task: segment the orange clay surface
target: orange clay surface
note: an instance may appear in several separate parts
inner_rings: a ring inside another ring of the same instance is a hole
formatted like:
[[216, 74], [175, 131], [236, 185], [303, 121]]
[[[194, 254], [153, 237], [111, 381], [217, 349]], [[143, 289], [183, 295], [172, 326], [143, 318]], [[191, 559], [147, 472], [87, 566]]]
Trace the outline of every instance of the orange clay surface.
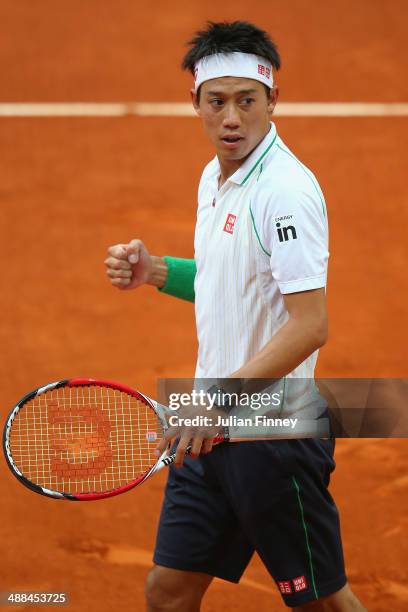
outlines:
[[[213, 153], [196, 118], [132, 118], [110, 119], [0, 119], [0, 162], [2, 314], [0, 332], [3, 362], [1, 372], [1, 417], [28, 390], [46, 382], [73, 376], [103, 377], [123, 382], [155, 396], [157, 377], [193, 376], [196, 347], [193, 306], [146, 288], [130, 293], [114, 290], [106, 280], [103, 262], [108, 245], [141, 236], [152, 253], [191, 257], [198, 180], [203, 166]], [[208, 19], [249, 19], [272, 32], [279, 43], [284, 62], [279, 81], [283, 101], [407, 101], [407, 49], [405, 40], [408, 6], [404, 0], [254, 2], [252, 7], [241, 0], [190, 2], [89, 1], [3, 0], [1, 8], [0, 101], [187, 101], [190, 78], [178, 70], [185, 40]], [[317, 375], [335, 377], [406, 377], [406, 226], [406, 183], [408, 123], [406, 118], [336, 119], [276, 118], [279, 135], [317, 175], [327, 199], [331, 232], [331, 255], [329, 277], [330, 340], [321, 352]], [[138, 490], [104, 502], [70, 504], [42, 498], [21, 487], [1, 461], [0, 529], [1, 553], [0, 590], [68, 591], [71, 599], [69, 610], [95, 612], [144, 610], [143, 583], [150, 564], [165, 477], [163, 472]], [[401, 612], [408, 609], [408, 513], [407, 440], [338, 440], [331, 489], [340, 510], [348, 576], [353, 589], [371, 612]], [[203, 605], [204, 612], [284, 610], [277, 589], [256, 556], [238, 586], [215, 580]]]

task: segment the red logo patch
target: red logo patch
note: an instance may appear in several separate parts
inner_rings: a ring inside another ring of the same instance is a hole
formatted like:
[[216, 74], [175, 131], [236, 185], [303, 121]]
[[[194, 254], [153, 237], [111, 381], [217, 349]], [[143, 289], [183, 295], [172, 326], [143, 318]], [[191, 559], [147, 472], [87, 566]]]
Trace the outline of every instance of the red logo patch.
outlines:
[[258, 73], [264, 76], [269, 79], [271, 71], [270, 68], [265, 66], [261, 64], [258, 64]]
[[290, 581], [278, 581], [278, 585], [279, 589], [282, 594], [292, 594], [292, 589]]
[[228, 214], [223, 230], [224, 231], [228, 233], [233, 234], [235, 222], [237, 217], [236, 216], [232, 214]]
[[295, 592], [301, 591], [306, 589], [307, 587], [307, 583], [304, 575], [299, 577], [295, 578], [292, 580]]

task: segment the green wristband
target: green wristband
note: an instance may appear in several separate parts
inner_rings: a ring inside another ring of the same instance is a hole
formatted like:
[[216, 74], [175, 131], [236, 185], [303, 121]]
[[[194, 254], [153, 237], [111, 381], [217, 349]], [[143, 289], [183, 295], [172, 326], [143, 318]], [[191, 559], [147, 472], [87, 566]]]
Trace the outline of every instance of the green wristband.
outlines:
[[159, 291], [191, 302], [195, 302], [194, 282], [196, 271], [196, 264], [194, 259], [186, 259], [167, 256], [162, 257], [166, 263], [168, 270], [166, 283]]

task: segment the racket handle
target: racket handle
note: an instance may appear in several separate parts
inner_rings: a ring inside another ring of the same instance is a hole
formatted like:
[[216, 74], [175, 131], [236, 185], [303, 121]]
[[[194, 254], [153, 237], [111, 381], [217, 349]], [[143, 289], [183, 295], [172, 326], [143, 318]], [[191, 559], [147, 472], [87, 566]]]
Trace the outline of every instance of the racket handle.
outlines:
[[213, 439], [213, 443], [216, 444], [226, 441], [229, 441], [230, 436], [229, 435], [229, 429], [227, 426], [223, 428], [223, 433], [218, 435]]

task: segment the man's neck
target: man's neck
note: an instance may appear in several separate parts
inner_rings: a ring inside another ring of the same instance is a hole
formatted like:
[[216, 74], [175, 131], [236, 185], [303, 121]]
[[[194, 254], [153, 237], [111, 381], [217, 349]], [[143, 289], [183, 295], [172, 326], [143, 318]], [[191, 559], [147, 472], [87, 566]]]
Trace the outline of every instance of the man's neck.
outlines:
[[269, 132], [271, 128], [270, 123], [267, 130], [260, 140], [250, 152], [244, 158], [237, 160], [233, 160], [223, 159], [218, 156], [220, 167], [220, 174], [218, 178], [218, 189], [220, 189], [229, 178], [242, 166], [252, 153], [259, 145]]
[[239, 160], [223, 160], [219, 158], [220, 170], [220, 174], [218, 180], [218, 188], [220, 189], [227, 180], [231, 176], [239, 169], [249, 156], [252, 153], [250, 152], [246, 157]]

